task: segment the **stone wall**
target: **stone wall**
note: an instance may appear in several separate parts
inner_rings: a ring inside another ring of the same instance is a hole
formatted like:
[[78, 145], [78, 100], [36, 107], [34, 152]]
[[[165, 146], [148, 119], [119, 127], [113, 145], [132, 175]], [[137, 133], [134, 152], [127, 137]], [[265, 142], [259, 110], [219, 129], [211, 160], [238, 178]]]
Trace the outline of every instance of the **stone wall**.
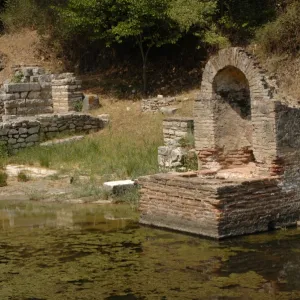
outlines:
[[168, 170], [177, 169], [183, 167], [184, 159], [187, 155], [187, 151], [184, 146], [190, 143], [193, 143], [193, 118], [176, 117], [178, 118], [168, 118], [164, 119], [163, 123], [163, 127], [164, 145], [158, 148], [158, 160], [159, 166], [161, 170]]
[[51, 82], [52, 76], [49, 74], [45, 74], [45, 69], [38, 67], [14, 67], [14, 74], [11, 82], [3, 84], [3, 90], [0, 94], [0, 113], [7, 115], [29, 116], [38, 114], [53, 113], [51, 87]]
[[221, 238], [258, 232], [280, 227], [294, 226], [299, 217], [300, 211], [299, 198], [292, 193], [285, 190], [281, 187], [278, 180], [269, 178], [234, 182], [225, 180], [207, 179], [198, 177], [192, 178], [186, 178], [169, 174], [159, 174], [140, 178], [138, 183], [142, 184], [140, 206], [140, 222], [144, 224], [167, 228], [217, 238]]
[[65, 73], [57, 76], [52, 80], [52, 91], [53, 105], [53, 109], [55, 113], [63, 113], [71, 111], [77, 111], [77, 105], [81, 105], [83, 99], [83, 95], [80, 91], [81, 87], [81, 80], [77, 80], [73, 73]]
[[158, 95], [158, 96], [154, 98], [144, 99], [141, 102], [141, 107], [143, 112], [156, 112], [160, 110], [161, 108], [170, 106], [178, 104], [179, 101], [174, 97], [163, 97], [162, 95]]
[[14, 152], [20, 149], [32, 146], [38, 144], [47, 139], [53, 138], [59, 134], [64, 133], [90, 133], [104, 128], [107, 123], [107, 120], [100, 117], [94, 117], [89, 115], [77, 113], [69, 113], [65, 114], [56, 114], [52, 115], [50, 114], [40, 115], [36, 117], [21, 117], [13, 119], [0, 123], [0, 144], [8, 147], [9, 151]]
[[32, 116], [40, 114], [53, 113], [64, 113], [72, 111], [79, 111], [83, 105], [83, 95], [80, 90], [81, 86], [81, 81], [76, 79], [73, 73], [65, 73], [57, 75], [47, 74], [44, 69], [36, 66], [17, 66], [13, 68], [14, 76], [4, 84], [2, 90], [0, 90], [0, 116]]

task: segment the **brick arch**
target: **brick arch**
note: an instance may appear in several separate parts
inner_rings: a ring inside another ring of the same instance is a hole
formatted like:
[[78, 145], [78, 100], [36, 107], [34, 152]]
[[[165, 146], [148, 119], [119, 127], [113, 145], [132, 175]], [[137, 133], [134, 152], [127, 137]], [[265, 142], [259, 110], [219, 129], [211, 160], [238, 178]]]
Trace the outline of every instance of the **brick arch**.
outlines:
[[243, 72], [249, 83], [250, 91], [253, 96], [256, 95], [262, 97], [266, 100], [270, 99], [274, 92], [274, 88], [268, 85], [266, 81], [266, 73], [261, 67], [254, 57], [244, 50], [243, 48], [234, 47], [232, 48], [224, 49], [220, 51], [208, 61], [205, 67], [202, 78], [200, 95], [204, 98], [210, 99], [212, 97], [213, 89], [212, 84], [214, 79], [218, 72], [228, 66], [232, 66], [238, 69]]
[[[271, 85], [265, 72], [254, 57], [241, 48], [234, 47], [221, 50], [207, 62], [203, 74], [200, 93], [195, 102], [194, 112], [195, 126], [195, 144], [199, 154], [199, 161], [200, 167], [210, 168], [217, 164], [230, 165], [230, 161], [234, 162], [235, 158], [237, 158], [236, 164], [246, 164], [253, 158], [259, 165], [269, 164], [276, 154], [276, 139], [274, 133], [275, 122], [274, 113], [274, 103], [273, 98], [276, 93], [276, 88]], [[218, 141], [220, 133], [218, 126], [218, 115], [220, 100], [216, 95], [214, 83], [219, 74], [223, 71], [230, 68], [235, 69], [242, 74], [246, 78], [248, 85], [250, 97], [251, 115], [251, 121], [250, 125], [252, 138], [251, 147], [244, 147], [235, 149], [231, 149], [231, 153], [224, 153], [223, 149]]]

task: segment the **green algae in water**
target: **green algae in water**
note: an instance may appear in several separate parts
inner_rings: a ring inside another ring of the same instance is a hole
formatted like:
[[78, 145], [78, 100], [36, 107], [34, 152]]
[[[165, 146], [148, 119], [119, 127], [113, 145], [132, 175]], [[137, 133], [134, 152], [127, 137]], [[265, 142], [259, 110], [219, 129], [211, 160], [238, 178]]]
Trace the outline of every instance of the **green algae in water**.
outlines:
[[[135, 213], [125, 207], [123, 208], [76, 205], [70, 206], [50, 204], [12, 203], [1, 204], [2, 228], [0, 225], [0, 299], [163, 299], [300, 299], [300, 281], [297, 274], [300, 266], [300, 254], [294, 251], [300, 244], [297, 232], [286, 231], [286, 237], [279, 231], [277, 240], [275, 234], [263, 244], [261, 236], [269, 237], [265, 235], [239, 238], [222, 242], [218, 242], [187, 235], [138, 226]], [[14, 221], [8, 221], [13, 215]]]

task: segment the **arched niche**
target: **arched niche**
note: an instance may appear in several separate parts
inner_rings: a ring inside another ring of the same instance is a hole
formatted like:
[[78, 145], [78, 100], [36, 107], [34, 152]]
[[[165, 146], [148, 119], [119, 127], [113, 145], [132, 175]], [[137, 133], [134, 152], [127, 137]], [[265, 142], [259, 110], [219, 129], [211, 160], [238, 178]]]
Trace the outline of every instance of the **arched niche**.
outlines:
[[255, 161], [260, 167], [270, 165], [276, 156], [277, 152], [275, 125], [275, 102], [273, 98], [274, 88], [268, 84], [266, 74], [253, 57], [242, 48], [232, 47], [220, 51], [207, 62], [203, 73], [200, 94], [195, 100], [194, 113], [194, 125], [195, 145], [199, 159], [199, 168], [211, 168], [216, 166], [227, 167], [231, 165], [247, 164], [251, 161]]
[[216, 101], [214, 110], [215, 120], [215, 139], [216, 147], [226, 153], [238, 149], [252, 149], [252, 135], [251, 112], [251, 101], [249, 84], [247, 79], [243, 72], [234, 66], [227, 66], [219, 71], [214, 78], [212, 86], [213, 86], [213, 97]]

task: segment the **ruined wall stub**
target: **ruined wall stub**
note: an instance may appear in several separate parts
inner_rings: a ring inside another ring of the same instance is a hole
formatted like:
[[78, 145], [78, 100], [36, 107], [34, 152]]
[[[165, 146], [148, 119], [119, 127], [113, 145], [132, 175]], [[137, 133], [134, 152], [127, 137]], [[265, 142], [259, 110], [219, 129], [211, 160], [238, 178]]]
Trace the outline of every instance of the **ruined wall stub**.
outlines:
[[76, 105], [82, 102], [83, 96], [82, 92], [80, 91], [82, 82], [75, 77], [73, 73], [64, 73], [57, 76], [52, 81], [52, 89], [53, 107], [54, 113], [64, 113], [72, 111], [76, 111]]
[[210, 167], [216, 163], [227, 167], [245, 164], [253, 160], [261, 166], [270, 165], [277, 155], [275, 120], [275, 101], [273, 100], [276, 89], [270, 84], [267, 76], [254, 58], [241, 48], [228, 48], [221, 51], [209, 60], [204, 71], [201, 86], [201, 91], [195, 102], [194, 113], [195, 125], [195, 146], [199, 153], [199, 167]]

